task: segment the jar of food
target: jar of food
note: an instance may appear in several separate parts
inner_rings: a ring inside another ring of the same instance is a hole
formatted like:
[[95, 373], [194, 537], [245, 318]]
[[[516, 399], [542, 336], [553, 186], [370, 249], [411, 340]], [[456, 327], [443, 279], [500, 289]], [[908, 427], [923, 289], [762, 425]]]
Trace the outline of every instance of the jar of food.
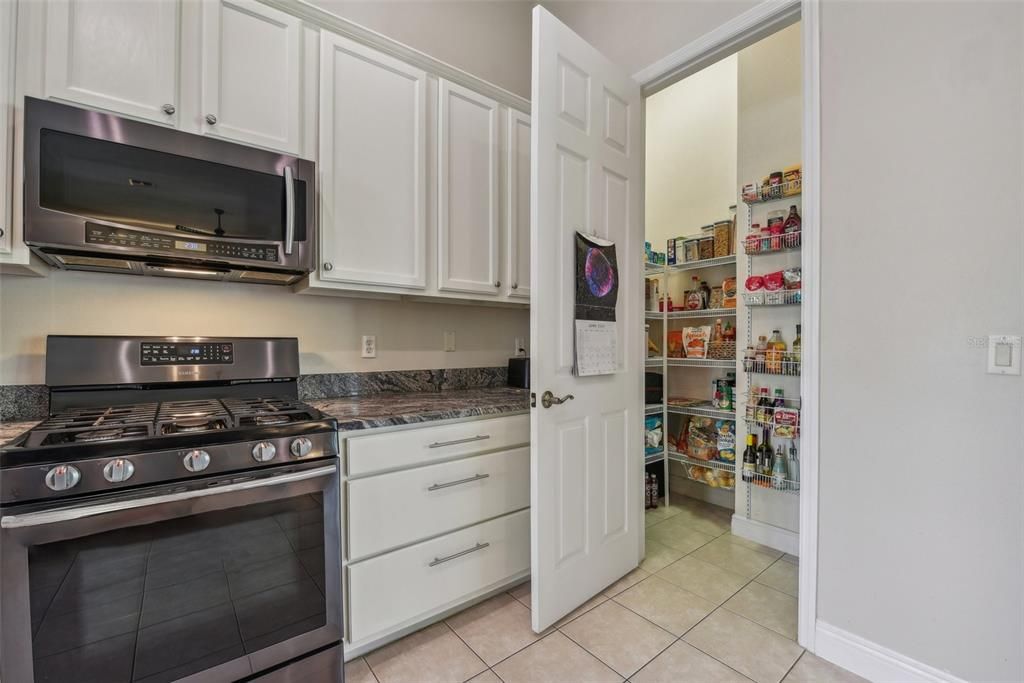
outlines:
[[712, 236], [699, 238], [699, 259], [701, 260], [714, 258], [714, 237]]
[[714, 257], [720, 257], [728, 256], [731, 252], [732, 221], [728, 220], [715, 222], [713, 230], [714, 248]]
[[688, 262], [699, 260], [699, 239], [690, 238], [686, 240], [684, 244], [685, 257], [685, 261]]

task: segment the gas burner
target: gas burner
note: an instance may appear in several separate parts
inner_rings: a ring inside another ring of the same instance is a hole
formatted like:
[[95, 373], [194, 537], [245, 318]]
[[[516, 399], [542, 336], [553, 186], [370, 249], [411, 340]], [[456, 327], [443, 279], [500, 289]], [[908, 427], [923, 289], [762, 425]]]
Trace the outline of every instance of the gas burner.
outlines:
[[266, 415], [259, 415], [255, 417], [255, 423], [258, 425], [274, 425], [287, 423], [291, 421], [291, 419], [288, 415], [282, 414], [268, 414]]
[[111, 428], [109, 429], [103, 429], [83, 431], [77, 433], [72, 437], [75, 442], [86, 442], [107, 441], [123, 437], [124, 430], [120, 428]]

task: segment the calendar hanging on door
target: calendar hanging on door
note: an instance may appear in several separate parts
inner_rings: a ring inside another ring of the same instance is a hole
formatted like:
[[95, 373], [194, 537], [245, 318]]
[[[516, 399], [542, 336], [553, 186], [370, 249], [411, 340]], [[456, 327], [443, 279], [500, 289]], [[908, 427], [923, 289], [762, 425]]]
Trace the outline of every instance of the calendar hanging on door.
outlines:
[[574, 356], [573, 373], [578, 376], [589, 376], [615, 373], [617, 369], [617, 341], [616, 310], [619, 278], [614, 242], [591, 235], [575, 232], [575, 300], [574, 323]]

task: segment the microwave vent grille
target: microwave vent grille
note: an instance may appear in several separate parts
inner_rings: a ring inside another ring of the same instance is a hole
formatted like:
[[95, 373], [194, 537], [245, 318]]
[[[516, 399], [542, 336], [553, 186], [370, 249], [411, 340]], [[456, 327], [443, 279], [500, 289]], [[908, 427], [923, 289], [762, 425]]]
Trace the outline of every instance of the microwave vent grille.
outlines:
[[63, 265], [71, 267], [92, 268], [115, 269], [132, 272], [133, 268], [131, 262], [127, 260], [64, 254], [52, 254], [53, 258], [59, 260]]

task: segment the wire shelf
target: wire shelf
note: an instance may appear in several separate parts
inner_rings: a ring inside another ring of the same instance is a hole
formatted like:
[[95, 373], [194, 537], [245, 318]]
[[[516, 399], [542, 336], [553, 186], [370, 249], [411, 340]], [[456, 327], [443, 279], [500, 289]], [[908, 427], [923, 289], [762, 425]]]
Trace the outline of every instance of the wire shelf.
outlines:
[[719, 308], [717, 309], [706, 309], [692, 310], [672, 311], [667, 314], [668, 319], [672, 320], [679, 319], [734, 317], [736, 316], [736, 308]]
[[777, 479], [770, 475], [742, 471], [741, 478], [751, 486], [793, 494], [798, 494], [800, 485], [798, 481], [794, 481], [789, 479]]
[[798, 289], [788, 290], [765, 290], [764, 289], [751, 292], [743, 292], [742, 294], [744, 301], [747, 306], [771, 306], [800, 305], [802, 298], [802, 290]]
[[734, 264], [736, 261], [736, 255], [732, 254], [727, 256], [691, 261], [682, 263], [678, 263], [666, 266], [666, 270], [669, 274], [703, 268], [707, 268], [716, 266]]
[[744, 250], [747, 255], [751, 256], [791, 251], [800, 249], [802, 233], [798, 231], [776, 235], [749, 234], [744, 240]]
[[[743, 366], [745, 372], [766, 375], [789, 376], [799, 376], [801, 369], [801, 360], [785, 359], [774, 361], [761, 361], [744, 359]], [[787, 352], [788, 357], [793, 355]]]
[[658, 365], [663, 364], [664, 358], [659, 356], [657, 357], [649, 357], [645, 359], [645, 365]]
[[664, 450], [657, 453], [653, 453], [649, 455], [645, 455], [645, 465], [647, 465], [664, 461], [665, 457]]
[[685, 477], [690, 480], [714, 488], [719, 488], [727, 490], [734, 490], [736, 478], [735, 463], [726, 461], [712, 460], [708, 461], [696, 459], [675, 451], [670, 450], [668, 456], [669, 460], [675, 461], [684, 465], [683, 469]]
[[736, 463], [731, 461], [719, 460], [703, 460], [691, 457], [675, 450], [669, 449], [668, 454], [669, 459], [685, 464], [698, 466], [735, 473], [736, 471]]
[[759, 186], [756, 191], [756, 197], [746, 196], [743, 197], [743, 202], [748, 205], [752, 205], [795, 198], [800, 196], [802, 187], [802, 179], [798, 179], [767, 187]]
[[735, 368], [735, 360], [696, 358], [668, 358], [668, 365], [674, 367], [700, 367], [723, 368]]
[[645, 275], [649, 276], [664, 275], [666, 267], [664, 264], [645, 262], [644, 267]]
[[735, 421], [735, 413], [732, 411], [724, 410], [715, 407], [710, 403], [683, 406], [675, 405], [671, 405], [671, 398], [668, 407], [668, 412], [672, 414], [686, 415]]
[[659, 311], [645, 311], [645, 319], [652, 320], [662, 320], [664, 313]]
[[657, 414], [663, 411], [664, 405], [660, 404], [649, 404], [645, 405], [645, 415]]

